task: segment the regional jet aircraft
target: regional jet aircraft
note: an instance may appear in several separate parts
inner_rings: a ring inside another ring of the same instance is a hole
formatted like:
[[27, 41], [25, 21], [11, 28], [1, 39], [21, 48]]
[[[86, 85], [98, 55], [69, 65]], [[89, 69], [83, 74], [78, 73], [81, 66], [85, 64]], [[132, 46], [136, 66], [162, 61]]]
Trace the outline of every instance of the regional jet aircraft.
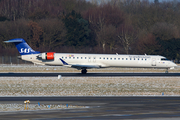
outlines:
[[20, 57], [22, 60], [29, 61], [36, 64], [45, 65], [61, 66], [65, 66], [81, 70], [82, 75], [87, 73], [87, 69], [96, 68], [121, 67], [120, 68], [124, 67], [125, 68], [157, 68], [166, 69], [166, 73], [168, 73], [168, 69], [172, 69], [177, 65], [169, 60], [162, 56], [156, 55], [130, 55], [110, 54], [88, 54], [68, 53], [63, 53], [47, 52], [41, 53], [37, 51], [35, 51], [26, 43], [24, 39], [20, 38], [15, 38], [17, 39], [13, 39], [3, 42], [10, 43], [14, 43], [18, 50], [21, 56]]

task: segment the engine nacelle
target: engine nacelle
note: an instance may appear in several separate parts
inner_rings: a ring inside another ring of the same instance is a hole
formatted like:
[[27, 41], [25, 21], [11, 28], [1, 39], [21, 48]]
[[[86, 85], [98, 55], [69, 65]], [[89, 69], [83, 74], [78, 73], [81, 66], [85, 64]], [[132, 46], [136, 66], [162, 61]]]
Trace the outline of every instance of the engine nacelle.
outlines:
[[42, 53], [38, 55], [38, 58], [41, 58], [43, 60], [54, 60], [54, 53], [56, 52], [48, 52], [46, 53]]

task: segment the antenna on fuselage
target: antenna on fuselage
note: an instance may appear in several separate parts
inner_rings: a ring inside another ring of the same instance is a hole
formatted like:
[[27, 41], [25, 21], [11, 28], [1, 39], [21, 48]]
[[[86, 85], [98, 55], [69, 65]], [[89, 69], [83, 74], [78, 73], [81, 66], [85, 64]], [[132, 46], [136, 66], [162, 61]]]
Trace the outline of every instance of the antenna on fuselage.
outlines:
[[115, 54], [118, 55], [118, 53]]

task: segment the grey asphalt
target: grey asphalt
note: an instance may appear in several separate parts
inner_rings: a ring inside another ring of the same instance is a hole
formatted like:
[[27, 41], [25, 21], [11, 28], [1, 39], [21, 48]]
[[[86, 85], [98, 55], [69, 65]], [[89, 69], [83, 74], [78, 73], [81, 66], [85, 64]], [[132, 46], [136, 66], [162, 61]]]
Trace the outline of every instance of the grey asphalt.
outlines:
[[107, 77], [112, 76], [116, 77], [117, 75], [117, 77], [126, 76], [144, 76], [153, 77], [157, 76], [166, 77], [168, 76], [173, 77], [179, 77], [180, 75], [180, 73], [89, 73], [85, 74], [77, 73], [0, 73], [0, 77], [34, 77], [32, 76], [37, 77], [58, 77], [56, 76], [60, 75], [64, 77]]
[[36, 104], [40, 101], [40, 104], [68, 104], [82, 106], [89, 106], [89, 108], [73, 109], [51, 110], [26, 111], [12, 112], [0, 112], [0, 118], [3, 119], [13, 119], [17, 120], [21, 119], [40, 120], [47, 120], [70, 119], [91, 119], [93, 120], [100, 119], [146, 119], [151, 120], [167, 118], [165, 119], [180, 119], [180, 97], [159, 96], [145, 97], [132, 96], [126, 97], [88, 97], [84, 96], [86, 97], [0, 97], [0, 102], [1, 104], [14, 103], [23, 104], [24, 99], [25, 100], [30, 100], [32, 104]]

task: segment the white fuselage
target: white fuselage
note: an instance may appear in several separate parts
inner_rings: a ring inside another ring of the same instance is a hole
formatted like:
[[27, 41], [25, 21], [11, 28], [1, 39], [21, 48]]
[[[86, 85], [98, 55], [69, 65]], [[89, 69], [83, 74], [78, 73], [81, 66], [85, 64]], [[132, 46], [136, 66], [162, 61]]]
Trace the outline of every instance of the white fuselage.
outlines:
[[110, 67], [122, 67], [141, 68], [173, 68], [178, 65], [166, 59], [165, 57], [157, 55], [131, 55], [105, 54], [84, 54], [66, 53], [54, 53], [54, 60], [42, 60], [37, 57], [40, 54], [23, 55], [21, 56], [22, 60], [30, 61], [36, 64], [46, 65], [61, 66], [63, 65], [62, 61], [58, 58], [60, 58], [69, 64], [78, 65], [97, 65], [101, 67], [99, 68]]

